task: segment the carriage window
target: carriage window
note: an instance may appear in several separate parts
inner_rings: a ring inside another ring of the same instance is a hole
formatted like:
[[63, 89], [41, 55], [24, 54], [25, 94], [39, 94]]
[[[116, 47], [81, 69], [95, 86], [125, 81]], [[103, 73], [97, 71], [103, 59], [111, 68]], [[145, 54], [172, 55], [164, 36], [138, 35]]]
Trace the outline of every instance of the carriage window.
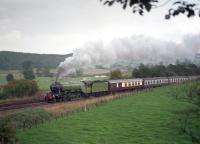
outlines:
[[129, 83], [127, 81], [126, 85], [127, 83], [127, 87], [129, 87]]
[[116, 83], [116, 87], [119, 87], [118, 83]]
[[125, 87], [125, 83], [122, 83], [122, 87]]

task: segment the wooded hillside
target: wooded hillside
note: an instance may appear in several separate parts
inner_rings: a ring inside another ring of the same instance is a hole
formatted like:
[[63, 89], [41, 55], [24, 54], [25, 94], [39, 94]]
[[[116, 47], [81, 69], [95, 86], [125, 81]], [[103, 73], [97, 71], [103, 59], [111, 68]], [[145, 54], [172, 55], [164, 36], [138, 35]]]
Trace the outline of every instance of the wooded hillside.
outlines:
[[59, 64], [61, 62], [65, 60], [65, 58], [72, 56], [72, 53], [64, 55], [48, 54], [40, 54], [26, 53], [14, 52], [4, 51], [0, 51], [0, 69], [3, 70], [14, 70], [21, 69], [22, 67], [22, 63], [25, 61], [32, 61], [32, 64], [34, 68], [56, 68]]

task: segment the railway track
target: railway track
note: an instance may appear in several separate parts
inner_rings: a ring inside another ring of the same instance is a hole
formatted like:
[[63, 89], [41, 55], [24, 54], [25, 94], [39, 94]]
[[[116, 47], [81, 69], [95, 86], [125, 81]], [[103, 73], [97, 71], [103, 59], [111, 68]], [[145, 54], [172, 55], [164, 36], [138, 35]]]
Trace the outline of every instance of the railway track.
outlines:
[[47, 104], [45, 101], [33, 101], [29, 102], [19, 102], [7, 104], [1, 104], [0, 107], [0, 111], [4, 111], [18, 109], [25, 108], [34, 107]]
[[47, 103], [47, 102], [43, 100], [38, 101], [34, 100], [36, 101], [23, 102], [19, 102], [6, 104], [0, 104], [0, 112], [3, 111], [7, 111], [17, 109], [28, 108], [40, 106], [51, 104], [50, 105], [61, 103], [69, 103], [83, 100], [83, 98], [76, 98], [78, 99], [74, 99], [70, 101], [57, 102], [53, 103]]
[[[19, 109], [26, 108], [31, 108], [39, 106], [47, 105], [51, 104], [49, 105], [64, 103], [72, 103], [84, 100], [85, 99], [87, 99], [85, 98], [75, 98], [77, 99], [73, 99], [69, 101], [67, 101], [48, 103], [46, 101], [42, 100], [38, 100], [26, 101], [22, 101], [13, 103], [5, 104], [0, 104], [0, 112], [6, 111]], [[87, 98], [88, 99], [93, 98], [95, 97], [89, 97], [91, 98]], [[121, 93], [126, 93], [124, 92], [118, 92]], [[106, 96], [108, 95], [103, 95]]]

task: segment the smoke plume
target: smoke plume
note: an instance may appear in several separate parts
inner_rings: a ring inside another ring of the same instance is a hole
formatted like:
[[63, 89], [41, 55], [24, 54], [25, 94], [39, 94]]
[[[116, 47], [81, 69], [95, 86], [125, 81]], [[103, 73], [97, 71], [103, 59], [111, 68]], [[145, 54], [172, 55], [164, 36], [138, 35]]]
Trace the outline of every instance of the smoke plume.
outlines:
[[165, 64], [174, 63], [176, 60], [193, 59], [196, 53], [198, 53], [200, 49], [200, 35], [194, 35], [190, 36], [186, 36], [178, 43], [173, 42], [169, 41], [164, 41], [149, 37], [141, 36], [133, 36], [129, 38], [114, 39], [107, 45], [105, 45], [101, 42], [93, 42], [87, 43], [73, 52], [73, 56], [68, 58], [63, 62], [61, 62], [57, 69], [57, 78], [60, 78], [66, 75], [75, 71], [76, 69], [88, 67], [92, 67], [96, 65], [101, 65], [105, 67], [109, 67], [114, 64], [121, 63], [142, 63], [146, 64], [150, 63], [155, 64], [161, 62]]

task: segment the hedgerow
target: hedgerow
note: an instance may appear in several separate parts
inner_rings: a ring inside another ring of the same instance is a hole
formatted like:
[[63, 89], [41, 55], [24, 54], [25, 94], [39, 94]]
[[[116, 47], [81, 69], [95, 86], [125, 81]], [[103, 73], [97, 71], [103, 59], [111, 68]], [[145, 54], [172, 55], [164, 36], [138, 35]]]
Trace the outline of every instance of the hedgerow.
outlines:
[[3, 86], [2, 85], [1, 92], [1, 96], [0, 98], [18, 97], [30, 96], [34, 94], [38, 91], [38, 87], [36, 82], [31, 80], [14, 80], [12, 81], [7, 84]]
[[36, 109], [34, 110], [29, 110], [25, 111], [10, 115], [8, 118], [12, 121], [16, 128], [30, 128], [32, 127], [50, 120], [53, 118], [53, 115], [42, 109]]

